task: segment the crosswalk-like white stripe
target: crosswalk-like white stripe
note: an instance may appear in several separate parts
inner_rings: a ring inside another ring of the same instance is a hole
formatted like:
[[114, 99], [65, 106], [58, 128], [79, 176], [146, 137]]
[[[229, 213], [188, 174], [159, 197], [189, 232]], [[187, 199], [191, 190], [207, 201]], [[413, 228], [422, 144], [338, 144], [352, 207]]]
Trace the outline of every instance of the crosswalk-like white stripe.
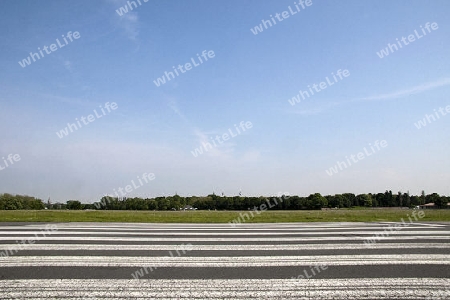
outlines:
[[[47, 256], [45, 252], [30, 256], [22, 256], [18, 253], [0, 257], [0, 267], [6, 270], [18, 267], [82, 267], [87, 272], [98, 267], [130, 268], [130, 280], [110, 279], [81, 280], [77, 279], [57, 280], [34, 279], [24, 280], [0, 280], [0, 300], [13, 299], [77, 299], [81, 300], [114, 299], [322, 299], [450, 299], [450, 292], [446, 289], [450, 284], [450, 278], [397, 278], [287, 279], [155, 280], [133, 280], [131, 274], [146, 267], [151, 268], [156, 272], [162, 267], [177, 268], [206, 268], [271, 267], [274, 271], [281, 267], [299, 267], [299, 274], [306, 267], [318, 265], [339, 266], [353, 266], [358, 269], [373, 265], [419, 265], [437, 268], [450, 268], [449, 254], [425, 254], [427, 249], [444, 249], [437, 253], [450, 250], [450, 233], [443, 224], [413, 223], [393, 233], [387, 230], [388, 226], [401, 223], [385, 222], [379, 223], [296, 223], [270, 224], [241, 224], [233, 228], [228, 224], [139, 224], [56, 223], [57, 231], [48, 232], [42, 237], [42, 230], [47, 224], [35, 224], [23, 226], [0, 226], [0, 240], [9, 244], [0, 244], [0, 252], [12, 249], [46, 251], [86, 250], [79, 256], [69, 255]], [[359, 253], [354, 255], [315, 255], [283, 255], [283, 251], [314, 250], [353, 250], [386, 249], [379, 255]], [[272, 256], [265, 256], [261, 253], [250, 256], [229, 256], [225, 253], [209, 253], [201, 257], [191, 256], [189, 251], [183, 252], [180, 245], [189, 243], [201, 244], [189, 246], [191, 250], [214, 251], [281, 251]], [[167, 251], [167, 255], [161, 252], [156, 256], [138, 256], [129, 252], [134, 256], [113, 255], [91, 256], [89, 251], [104, 251], [111, 250], [132, 251], [136, 250], [157, 251]], [[19, 245], [14, 242], [20, 240], [33, 239], [40, 242]], [[420, 254], [407, 254], [409, 248], [420, 249]], [[366, 245], [364, 241], [375, 237], [375, 243]], [[423, 240], [436, 240], [428, 244]], [[390, 235], [376, 237], [382, 233]], [[169, 256], [169, 251], [173, 252], [174, 257]], [[178, 249], [181, 255], [174, 253]]]
[[[442, 227], [446, 227], [446, 225], [440, 224], [426, 223], [412, 222], [414, 223], [410, 223], [411, 225], [409, 226], [426, 226], [430, 228]], [[403, 223], [395, 222], [380, 222], [380, 224], [384, 223], [392, 225], [393, 224], [401, 224]], [[407, 223], [408, 225], [408, 222]]]
[[[188, 232], [120, 232], [114, 231], [104, 232], [86, 231], [88, 232], [74, 231], [69, 231], [57, 230], [59, 231], [48, 232], [45, 234], [52, 235], [63, 235], [67, 236], [86, 235], [93, 235], [114, 236], [126, 234], [128, 236], [158, 236], [162, 235], [169, 236], [227, 236], [257, 236], [261, 235], [268, 236], [294, 235], [298, 236], [309, 235], [337, 235], [342, 234], [372, 236], [384, 234], [387, 235], [416, 235], [414, 236], [428, 235], [430, 231], [414, 231], [410, 230], [388, 231], [385, 232], [381, 231], [352, 231], [316, 232], [318, 231], [310, 232], [247, 232]], [[32, 236], [36, 235], [38, 236], [43, 235], [43, 231], [10, 231], [8, 232], [0, 232], [0, 235], [9, 235], [22, 236], [20, 235]], [[433, 231], [434, 235], [450, 235], [450, 231]], [[4, 239], [1, 236], [0, 239]]]
[[0, 281], [0, 299], [72, 299], [87, 300], [110, 299], [249, 299], [359, 299], [447, 299], [450, 295], [450, 279], [424, 278], [392, 278], [386, 279], [374, 278], [372, 279], [310, 279], [306, 280], [284, 279], [257, 279], [207, 280], [154, 280], [150, 279], [130, 280], [105, 279], [89, 280], [8, 280]]
[[[306, 230], [311, 229], [315, 230], [326, 229], [343, 229], [347, 228], [352, 229], [383, 229], [388, 226], [396, 224], [400, 226], [406, 224], [408, 228], [422, 227], [433, 228], [445, 227], [447, 225], [435, 223], [386, 222], [368, 223], [360, 222], [338, 223], [307, 223], [246, 223], [236, 224], [236, 227], [232, 228], [229, 223], [198, 224], [194, 223], [103, 223], [75, 223], [51, 223], [59, 228], [76, 229], [111, 230], [154, 230], [234, 230], [245, 229], [250, 230], [291, 229]], [[1, 225], [0, 230], [12, 230], [20, 228], [31, 228], [40, 229], [48, 225], [45, 223], [40, 224], [29, 224], [21, 226]]]
[[[63, 227], [54, 225], [56, 226], [57, 231], [72, 232], [75, 230], [80, 230], [80, 232], [87, 232], [91, 231], [98, 232], [136, 232], [145, 231], [158, 232], [172, 232], [201, 231], [211, 232], [224, 231], [237, 232], [244, 231], [259, 232], [263, 231], [289, 232], [303, 232], [307, 231], [314, 232], [328, 231], [335, 232], [339, 232], [336, 230], [341, 230], [345, 232], [349, 230], [367, 230], [382, 231], [388, 228], [388, 226], [383, 227], [379, 226], [365, 227], [360, 227], [356, 226], [352, 227], [299, 227], [259, 228], [247, 228], [239, 226], [234, 227], [228, 226], [224, 228], [215, 228], [211, 227], [199, 228], [195, 227], [167, 228], [153, 228], [149, 226], [144, 228], [134, 228], [102, 227], [98, 228], [92, 227]], [[47, 228], [42, 226], [38, 228], [34, 227], [28, 229], [26, 226], [19, 228], [23, 231], [17, 231], [17, 226], [11, 227], [0, 227], [0, 234], [5, 234], [8, 232], [41, 232]], [[405, 230], [422, 229], [430, 229], [430, 226], [408, 226], [406, 227], [398, 227], [401, 231]], [[434, 227], [438, 229], [442, 227]]]
[[[294, 244], [272, 245], [228, 245], [224, 244], [220, 245], [204, 245], [198, 244], [191, 246], [192, 250], [207, 251], [232, 251], [257, 251], [274, 250], [281, 251], [304, 250], [327, 250], [378, 249], [409, 249], [413, 248], [418, 249], [450, 249], [450, 243], [375, 243], [368, 245], [362, 243], [356, 244]], [[137, 250], [146, 250], [150, 251], [161, 250], [172, 250], [180, 246], [178, 245], [159, 245], [155, 244], [151, 245], [122, 245], [100, 244], [24, 244], [22, 247], [23, 250], [51, 250], [55, 251], [72, 250], [122, 250], [126, 251]], [[17, 248], [17, 244], [0, 244], [0, 251]]]
[[44, 266], [89, 267], [143, 267], [147, 266], [162, 267], [254, 267], [307, 266], [319, 263], [326, 265], [340, 266], [345, 265], [359, 266], [364, 265], [421, 265], [425, 264], [446, 265], [450, 265], [450, 261], [447, 255], [435, 254], [409, 254], [393, 255], [389, 254], [371, 255], [334, 255], [312, 256], [256, 256], [234, 257], [230, 256], [222, 257], [192, 257], [185, 255], [179, 256], [148, 257], [136, 256], [137, 257], [111, 256], [22, 256], [0, 257], [0, 265], [4, 267], [23, 267], [27, 266], [32, 267]]
[[[110, 237], [83, 237], [75, 236], [65, 237], [48, 235], [50, 236], [26, 237], [22, 237], [23, 240], [32, 239], [42, 241], [98, 241], [102, 242], [107, 241], [113, 241], [118, 242], [122, 241], [127, 242], [214, 242], [218, 243], [223, 242], [291, 242], [314, 241], [334, 241], [347, 240], [364, 241], [368, 239], [368, 237], [353, 236], [345, 237], [340, 236], [324, 237], [283, 237], [283, 236], [267, 238], [246, 238], [224, 237], [210, 237], [200, 238], [194, 237], [190, 238], [180, 237], [173, 238], [151, 237], [146, 238]], [[450, 236], [446, 235], [429, 235], [419, 236], [415, 235], [409, 236], [403, 236], [394, 235], [390, 236], [384, 237], [381, 236], [376, 238], [376, 240], [390, 240], [394, 241], [399, 240], [416, 240], [431, 239], [450, 240]], [[22, 239], [19, 237], [7, 236], [9, 237], [1, 237], [0, 240], [9, 241], [16, 241]]]

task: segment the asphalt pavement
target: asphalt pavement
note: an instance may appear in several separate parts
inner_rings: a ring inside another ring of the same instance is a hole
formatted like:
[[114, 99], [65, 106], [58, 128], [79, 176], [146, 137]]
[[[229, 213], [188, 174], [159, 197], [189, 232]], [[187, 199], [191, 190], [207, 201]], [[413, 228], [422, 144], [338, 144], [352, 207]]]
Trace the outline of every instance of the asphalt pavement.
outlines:
[[393, 231], [393, 222], [376, 223], [305, 223], [241, 224], [234, 227], [229, 224], [145, 224], [123, 223], [54, 223], [52, 229], [48, 224], [30, 223], [0, 223], [0, 299], [237, 299], [450, 299], [450, 222], [416, 222]]

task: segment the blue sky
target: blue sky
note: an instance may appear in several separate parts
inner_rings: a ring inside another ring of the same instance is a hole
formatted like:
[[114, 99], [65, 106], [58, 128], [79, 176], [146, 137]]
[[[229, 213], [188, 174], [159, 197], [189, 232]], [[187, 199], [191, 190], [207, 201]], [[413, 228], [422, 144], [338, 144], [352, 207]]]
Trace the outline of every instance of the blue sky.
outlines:
[[[1, 48], [0, 65], [0, 158], [19, 153], [21, 160], [0, 171], [0, 192], [27, 194], [54, 201], [80, 200], [91, 203], [147, 172], [155, 173], [155, 180], [126, 195], [152, 197], [177, 193], [184, 196], [216, 194], [273, 195], [281, 192], [302, 195], [318, 192], [325, 194], [382, 192], [386, 190], [450, 194], [449, 126], [450, 116], [443, 116], [420, 129], [413, 125], [435, 110], [450, 105], [450, 39], [450, 3], [446, 1], [316, 1], [298, 13], [255, 35], [250, 30], [271, 16], [294, 7], [294, 0], [263, 1], [243, 0], [215, 1], [147, 1], [120, 17], [116, 10], [128, 3], [120, 0], [87, 1], [32, 1], [3, 1], [0, 13]], [[215, 51], [213, 58], [158, 87], [152, 82], [176, 65], [188, 63], [205, 49]], [[323, 81], [339, 70], [349, 70], [351, 75], [293, 106], [287, 101], [309, 86]], [[356, 154], [376, 141], [387, 140], [388, 146], [331, 176], [325, 172], [352, 154]], [[55, 133], [108, 103], [116, 102], [118, 108], [62, 138]], [[79, 32], [80, 37], [23, 68], [17, 63], [70, 32]], [[252, 128], [195, 157], [191, 152], [210, 139], [234, 129], [242, 121], [252, 123]], [[389, 45], [421, 29], [428, 22], [438, 24], [438, 28], [383, 58], [375, 54]]]

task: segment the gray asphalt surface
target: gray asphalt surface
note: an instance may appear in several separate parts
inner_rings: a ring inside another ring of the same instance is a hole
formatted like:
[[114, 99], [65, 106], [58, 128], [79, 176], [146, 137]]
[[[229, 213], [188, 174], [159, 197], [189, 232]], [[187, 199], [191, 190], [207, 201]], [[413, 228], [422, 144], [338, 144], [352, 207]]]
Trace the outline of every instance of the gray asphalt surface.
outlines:
[[[46, 231], [46, 224], [26, 223], [0, 223], [0, 299], [292, 299], [450, 299], [450, 223], [440, 222], [427, 223], [421, 222], [413, 223], [395, 232], [385, 231], [391, 222], [381, 223], [316, 223], [242, 224], [234, 228], [228, 224], [144, 224], [92, 223], [58, 223], [54, 232]], [[375, 241], [369, 245], [363, 242], [371, 238]]]

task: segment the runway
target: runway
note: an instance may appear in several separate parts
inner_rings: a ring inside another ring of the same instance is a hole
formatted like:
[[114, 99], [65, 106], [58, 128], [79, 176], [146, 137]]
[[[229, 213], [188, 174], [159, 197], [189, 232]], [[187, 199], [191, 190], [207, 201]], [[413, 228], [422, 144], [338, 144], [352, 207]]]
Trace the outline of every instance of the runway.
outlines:
[[149, 224], [119, 223], [55, 223], [51, 232], [47, 224], [25, 223], [0, 223], [0, 299], [239, 299], [450, 299], [450, 223], [440, 222], [428, 223], [420, 222], [409, 224], [397, 231], [385, 231], [393, 222], [379, 223], [305, 223], [241, 224], [233, 227], [229, 224]]

